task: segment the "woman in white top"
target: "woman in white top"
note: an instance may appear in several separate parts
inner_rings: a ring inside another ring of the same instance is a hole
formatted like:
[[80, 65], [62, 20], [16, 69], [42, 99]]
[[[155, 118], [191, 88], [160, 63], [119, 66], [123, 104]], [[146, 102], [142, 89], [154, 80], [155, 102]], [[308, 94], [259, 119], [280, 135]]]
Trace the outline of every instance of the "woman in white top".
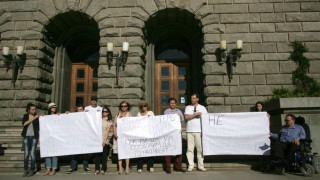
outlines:
[[[146, 116], [154, 116], [154, 114], [151, 110], [150, 112], [150, 107], [149, 103], [145, 101], [141, 101], [138, 105], [139, 109], [140, 112], [137, 115], [137, 117]], [[154, 158], [152, 157], [148, 157], [147, 170], [148, 168], [150, 172], [154, 172], [153, 163], [154, 165]], [[138, 169], [138, 173], [140, 173], [142, 172], [143, 164], [144, 159], [143, 158], [139, 158], [138, 160], [138, 164], [137, 169]]]
[[[120, 111], [115, 118], [114, 121], [113, 129], [114, 133], [114, 142], [113, 146], [116, 147], [117, 147], [117, 138], [118, 140], [117, 131], [117, 121], [120, 121], [122, 117], [132, 117], [132, 116], [131, 112], [129, 112], [131, 108], [130, 104], [126, 101], [122, 101], [119, 106], [119, 111]], [[119, 174], [122, 174], [123, 170], [122, 164], [122, 160], [119, 159], [118, 163], [119, 167]], [[125, 159], [126, 163], [125, 173], [128, 174], [129, 172], [129, 159]]]

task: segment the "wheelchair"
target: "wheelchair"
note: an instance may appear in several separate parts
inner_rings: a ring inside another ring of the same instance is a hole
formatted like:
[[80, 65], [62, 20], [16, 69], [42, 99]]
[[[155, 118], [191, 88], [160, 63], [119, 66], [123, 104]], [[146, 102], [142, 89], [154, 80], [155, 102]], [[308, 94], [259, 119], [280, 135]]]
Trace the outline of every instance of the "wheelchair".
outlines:
[[273, 165], [277, 174], [283, 174], [284, 172], [295, 173], [302, 173], [304, 176], [309, 177], [313, 176], [315, 173], [318, 174], [320, 173], [320, 158], [316, 152], [312, 153], [311, 143], [312, 141], [310, 138], [310, 130], [309, 126], [305, 123], [305, 119], [300, 116], [296, 118], [296, 124], [301, 125], [305, 130], [306, 134], [306, 138], [305, 140], [301, 140], [301, 146], [300, 150], [295, 153], [294, 162], [286, 164], [281, 164]]

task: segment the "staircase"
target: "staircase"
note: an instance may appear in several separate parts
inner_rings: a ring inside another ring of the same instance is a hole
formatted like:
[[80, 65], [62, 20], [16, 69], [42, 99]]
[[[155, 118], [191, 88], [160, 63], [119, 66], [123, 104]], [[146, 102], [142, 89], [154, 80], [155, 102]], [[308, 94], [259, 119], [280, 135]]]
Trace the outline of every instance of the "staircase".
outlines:
[[[22, 129], [23, 128], [21, 122], [0, 122], [0, 173], [6, 173], [23, 172], [23, 165], [24, 153], [21, 149], [23, 139], [21, 135]], [[241, 169], [249, 169], [257, 165], [258, 160], [258, 156], [212, 156], [208, 157], [205, 157], [205, 166], [208, 170], [219, 169], [226, 169], [230, 168]], [[70, 167], [71, 156], [66, 156], [64, 157], [59, 157], [58, 162], [58, 169], [61, 173], [65, 173]], [[107, 167], [107, 172], [117, 172], [117, 155], [112, 155], [108, 156]], [[165, 165], [165, 161], [164, 157], [155, 157], [155, 161], [154, 168], [156, 172], [163, 172]], [[45, 159], [40, 157], [39, 145], [38, 143], [37, 152], [37, 160], [36, 167], [38, 171], [44, 171], [45, 167]], [[183, 128], [183, 169], [187, 168], [186, 164], [187, 160], [185, 154], [187, 148], [185, 128]], [[92, 173], [94, 172], [94, 156], [92, 153], [89, 157], [89, 167]], [[137, 166], [137, 161], [131, 158], [130, 163], [131, 172], [136, 172]], [[80, 158], [78, 161], [78, 173], [84, 172], [83, 169], [82, 161]], [[144, 166], [144, 171], [146, 171], [146, 163]], [[109, 136], [112, 136], [113, 132], [110, 132]]]

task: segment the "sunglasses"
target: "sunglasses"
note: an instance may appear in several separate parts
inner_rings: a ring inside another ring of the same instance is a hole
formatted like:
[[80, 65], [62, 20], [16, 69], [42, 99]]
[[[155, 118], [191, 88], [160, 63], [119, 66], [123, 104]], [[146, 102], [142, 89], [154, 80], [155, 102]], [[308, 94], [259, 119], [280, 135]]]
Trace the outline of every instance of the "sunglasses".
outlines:
[[124, 106], [120, 106], [123, 107], [129, 107], [126, 105], [122, 105]]
[[107, 111], [103, 111], [103, 113], [110, 113]]
[[198, 112], [196, 110], [196, 107], [194, 107], [194, 112]]
[[147, 107], [147, 105], [143, 105], [142, 107]]

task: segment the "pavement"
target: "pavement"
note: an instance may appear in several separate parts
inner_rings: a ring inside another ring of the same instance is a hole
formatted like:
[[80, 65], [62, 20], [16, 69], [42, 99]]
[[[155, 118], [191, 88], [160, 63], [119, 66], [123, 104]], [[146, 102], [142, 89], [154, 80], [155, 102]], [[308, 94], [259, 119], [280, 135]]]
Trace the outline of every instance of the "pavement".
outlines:
[[119, 175], [113, 172], [108, 174], [108, 172], [104, 175], [95, 175], [92, 173], [87, 173], [77, 172], [69, 175], [65, 173], [58, 172], [55, 176], [43, 176], [42, 173], [38, 173], [31, 177], [22, 177], [22, 173], [0, 173], [0, 180], [23, 180], [27, 179], [38, 180], [48, 179], [71, 180], [88, 180], [86, 179], [95, 180], [101, 179], [116, 180], [172, 180], [170, 179], [179, 180], [236, 180], [240, 179], [247, 180], [255, 179], [262, 180], [294, 180], [298, 179], [313, 180], [320, 180], [320, 175], [316, 174], [312, 177], [305, 177], [300, 174], [287, 174], [279, 175], [271, 173], [263, 173], [258, 171], [248, 170], [211, 170], [213, 171], [202, 172], [198, 171], [188, 172], [186, 173], [174, 172], [171, 174], [166, 174], [163, 172], [153, 172], [155, 173], [145, 172], [140, 174], [133, 172], [128, 175], [123, 174]]

